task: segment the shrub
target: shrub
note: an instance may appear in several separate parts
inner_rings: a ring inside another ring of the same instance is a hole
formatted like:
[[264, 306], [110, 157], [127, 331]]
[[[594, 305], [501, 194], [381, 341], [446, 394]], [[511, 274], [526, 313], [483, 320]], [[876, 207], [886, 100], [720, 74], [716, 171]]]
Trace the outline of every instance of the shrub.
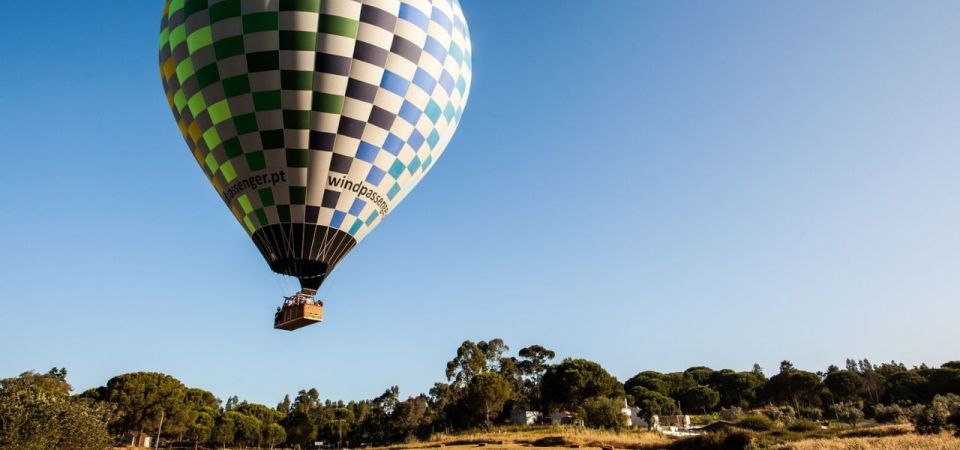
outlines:
[[754, 437], [750, 432], [739, 430], [715, 433], [711, 433], [683, 439], [677, 441], [669, 448], [672, 450], [746, 450], [751, 449], [754, 441]]
[[953, 394], [935, 396], [930, 405], [925, 407], [910, 419], [919, 434], [938, 434], [946, 428], [951, 425], [952, 418], [956, 415], [960, 415], [960, 396]]
[[767, 417], [773, 421], [777, 421], [786, 422], [792, 420], [796, 417], [796, 412], [793, 407], [789, 406], [781, 406], [762, 410], [762, 413]]
[[878, 423], [891, 424], [906, 423], [910, 417], [910, 411], [901, 406], [896, 404], [887, 406], [880, 404], [873, 406], [873, 412], [874, 418]]
[[599, 397], [587, 400], [582, 407], [585, 413], [585, 421], [587, 425], [593, 428], [608, 429], [619, 431], [625, 426], [626, 418], [621, 411], [622, 403], [612, 399]]
[[729, 408], [721, 408], [719, 415], [722, 420], [729, 421], [736, 421], [744, 417], [745, 414], [742, 408], [734, 406]]
[[774, 422], [766, 416], [757, 414], [752, 414], [744, 417], [737, 422], [736, 426], [756, 431], [768, 431], [774, 428]]
[[954, 432], [956, 437], [960, 438], [960, 411], [955, 411], [948, 419], [948, 423], [954, 427]]
[[848, 424], [854, 427], [864, 418], [864, 414], [860, 405], [853, 403], [836, 403], [830, 406], [831, 414], [839, 420]]
[[820, 423], [812, 420], [806, 419], [798, 419], [791, 423], [788, 427], [789, 430], [795, 432], [808, 432], [817, 430], [821, 427]]
[[822, 420], [822, 411], [820, 408], [810, 407], [802, 407], [799, 412], [799, 417], [800, 417], [816, 421]]

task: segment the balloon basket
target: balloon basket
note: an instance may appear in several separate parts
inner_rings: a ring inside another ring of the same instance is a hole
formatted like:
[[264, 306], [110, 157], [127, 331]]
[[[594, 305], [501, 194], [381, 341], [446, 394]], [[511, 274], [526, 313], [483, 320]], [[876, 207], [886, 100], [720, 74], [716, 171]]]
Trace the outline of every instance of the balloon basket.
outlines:
[[300, 292], [290, 297], [286, 297], [282, 306], [275, 312], [274, 328], [279, 330], [292, 331], [317, 323], [322, 322], [323, 314], [323, 303], [314, 299], [316, 291], [305, 289]]

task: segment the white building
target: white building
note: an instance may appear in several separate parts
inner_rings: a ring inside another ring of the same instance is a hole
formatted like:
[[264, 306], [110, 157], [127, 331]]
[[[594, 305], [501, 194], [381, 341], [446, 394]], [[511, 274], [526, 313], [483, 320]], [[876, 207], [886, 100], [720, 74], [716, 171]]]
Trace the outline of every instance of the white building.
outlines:
[[533, 425], [538, 423], [542, 419], [543, 415], [540, 411], [531, 411], [524, 408], [516, 407], [511, 412], [511, 423], [517, 425]]
[[621, 412], [625, 417], [625, 422], [628, 427], [647, 427], [648, 425], [646, 421], [640, 416], [640, 407], [633, 407], [629, 406], [626, 400], [624, 402], [624, 406], [621, 410]]

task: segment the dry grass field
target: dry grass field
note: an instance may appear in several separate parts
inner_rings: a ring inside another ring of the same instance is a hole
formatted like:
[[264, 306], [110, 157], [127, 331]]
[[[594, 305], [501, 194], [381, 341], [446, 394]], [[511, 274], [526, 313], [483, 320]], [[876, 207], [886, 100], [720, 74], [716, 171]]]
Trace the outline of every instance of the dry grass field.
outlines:
[[[641, 431], [607, 432], [569, 427], [515, 428], [507, 427], [496, 430], [452, 435], [439, 435], [428, 441], [391, 446], [390, 450], [441, 448], [448, 450], [484, 447], [489, 449], [554, 448], [661, 450], [679, 449], [680, 438], [670, 438], [654, 432]], [[822, 430], [809, 433], [757, 433], [754, 448], [760, 450], [960, 450], [960, 439], [946, 433], [933, 436], [923, 436], [913, 433], [910, 426], [901, 425], [864, 427], [854, 430], [840, 428], [832, 430]]]
[[925, 436], [913, 434], [906, 435], [869, 438], [843, 438], [802, 440], [784, 446], [782, 450], [911, 450], [960, 450], [960, 439], [948, 434]]

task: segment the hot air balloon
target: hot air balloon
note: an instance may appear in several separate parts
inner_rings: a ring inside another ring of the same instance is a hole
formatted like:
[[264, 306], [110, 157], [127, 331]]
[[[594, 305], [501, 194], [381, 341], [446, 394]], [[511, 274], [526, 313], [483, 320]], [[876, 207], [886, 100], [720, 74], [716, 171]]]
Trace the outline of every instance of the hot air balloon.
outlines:
[[322, 320], [322, 303], [314, 299], [317, 289], [351, 250], [379, 225], [436, 163], [448, 145], [462, 117], [471, 86], [471, 45], [466, 22], [458, 0], [168, 0], [163, 12], [160, 42], [160, 68], [167, 99], [186, 143], [212, 185], [249, 235], [273, 271], [299, 279], [301, 292], [288, 298], [275, 317], [275, 328], [294, 329]]

